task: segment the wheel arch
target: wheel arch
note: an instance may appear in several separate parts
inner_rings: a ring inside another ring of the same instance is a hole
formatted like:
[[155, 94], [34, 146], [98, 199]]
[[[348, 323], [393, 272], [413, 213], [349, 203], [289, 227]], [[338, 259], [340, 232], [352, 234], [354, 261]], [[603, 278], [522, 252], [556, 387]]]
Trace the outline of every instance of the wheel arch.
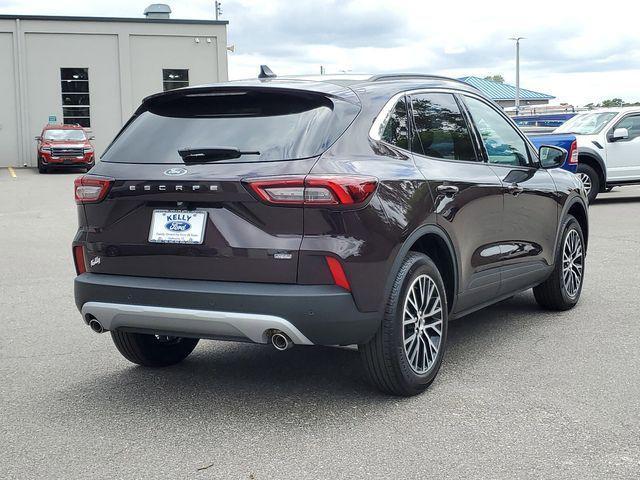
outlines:
[[384, 299], [388, 298], [394, 281], [408, 252], [413, 251], [423, 253], [431, 258], [438, 268], [444, 282], [449, 312], [453, 311], [458, 292], [458, 268], [457, 257], [452, 243], [445, 231], [436, 225], [424, 225], [413, 231], [402, 244], [395, 258], [387, 280]]
[[[585, 253], [588, 245], [589, 232], [588, 209], [584, 203], [583, 200], [578, 197], [574, 197], [567, 202], [563, 210], [559, 224], [559, 227], [564, 223], [564, 219], [569, 215], [572, 215], [577, 220], [581, 227], [583, 234], [585, 245]], [[560, 240], [562, 233], [559, 228], [558, 230], [556, 243]]]
[[578, 149], [578, 164], [582, 163], [586, 164], [590, 166], [597, 172], [600, 182], [600, 191], [604, 191], [606, 187], [606, 167], [604, 161], [600, 155], [592, 149], [583, 147]]

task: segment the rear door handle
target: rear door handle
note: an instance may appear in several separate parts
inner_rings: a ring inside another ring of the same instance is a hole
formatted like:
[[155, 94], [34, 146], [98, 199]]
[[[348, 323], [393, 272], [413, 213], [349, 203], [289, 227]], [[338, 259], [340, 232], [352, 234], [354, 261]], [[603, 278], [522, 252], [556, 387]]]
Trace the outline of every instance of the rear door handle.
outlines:
[[507, 191], [513, 195], [516, 196], [524, 192], [524, 188], [520, 186], [516, 183], [514, 183], [508, 186], [507, 187]]
[[452, 185], [439, 185], [437, 188], [437, 192], [445, 195], [446, 196], [452, 197], [456, 195], [459, 191], [459, 187]]

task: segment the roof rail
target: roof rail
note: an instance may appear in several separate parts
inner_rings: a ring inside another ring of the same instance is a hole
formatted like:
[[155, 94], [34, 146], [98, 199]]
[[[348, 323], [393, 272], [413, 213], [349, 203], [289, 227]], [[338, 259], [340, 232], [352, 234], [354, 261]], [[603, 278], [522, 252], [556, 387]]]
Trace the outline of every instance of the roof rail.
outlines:
[[463, 81], [454, 78], [436, 75], [424, 74], [401, 73], [397, 74], [380, 74], [374, 75], [368, 80], [372, 82], [388, 80], [417, 79], [425, 79], [443, 80], [450, 81], [463, 84], [470, 87], [475, 88], [471, 85]]

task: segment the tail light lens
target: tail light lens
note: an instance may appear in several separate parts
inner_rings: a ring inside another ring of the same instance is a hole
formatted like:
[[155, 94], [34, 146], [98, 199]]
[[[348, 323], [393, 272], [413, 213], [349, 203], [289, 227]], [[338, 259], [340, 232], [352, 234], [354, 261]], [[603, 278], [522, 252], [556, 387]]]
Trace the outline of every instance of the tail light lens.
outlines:
[[85, 261], [84, 250], [82, 246], [73, 246], [73, 253], [74, 261], [76, 272], [79, 275], [86, 272], [86, 265]]
[[113, 182], [113, 179], [88, 175], [84, 175], [75, 179], [74, 184], [75, 200], [78, 204], [99, 202], [105, 198]]
[[569, 164], [576, 165], [578, 164], [578, 155], [577, 142], [575, 139], [572, 143], [569, 154]]
[[326, 206], [359, 205], [365, 203], [375, 191], [378, 183], [377, 179], [373, 177], [349, 175], [350, 176], [300, 176], [269, 178], [249, 179], [244, 181], [254, 193], [263, 201], [270, 204], [300, 206]]

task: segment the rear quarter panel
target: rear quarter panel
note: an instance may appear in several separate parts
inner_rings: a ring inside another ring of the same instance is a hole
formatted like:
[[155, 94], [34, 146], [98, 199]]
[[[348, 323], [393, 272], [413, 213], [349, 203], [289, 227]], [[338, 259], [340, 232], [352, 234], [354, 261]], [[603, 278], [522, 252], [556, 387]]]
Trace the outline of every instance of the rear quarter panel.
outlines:
[[428, 184], [408, 153], [368, 138], [372, 123], [389, 96], [363, 102], [363, 108], [358, 118], [336, 144], [323, 154], [310, 173], [315, 174], [354, 174], [375, 176], [379, 182], [375, 195], [365, 208], [353, 211], [339, 212], [322, 209], [305, 208], [304, 237], [301, 245], [299, 277], [301, 282], [309, 281], [317, 271], [313, 266], [318, 265], [317, 258], [330, 253], [341, 260], [350, 283], [355, 301], [361, 311], [384, 311], [386, 284], [395, 260], [405, 241], [419, 226], [426, 224], [436, 224], [432, 199]]

